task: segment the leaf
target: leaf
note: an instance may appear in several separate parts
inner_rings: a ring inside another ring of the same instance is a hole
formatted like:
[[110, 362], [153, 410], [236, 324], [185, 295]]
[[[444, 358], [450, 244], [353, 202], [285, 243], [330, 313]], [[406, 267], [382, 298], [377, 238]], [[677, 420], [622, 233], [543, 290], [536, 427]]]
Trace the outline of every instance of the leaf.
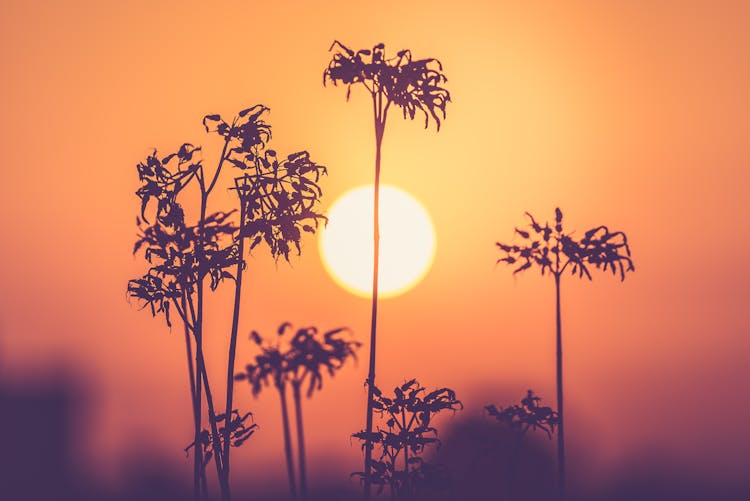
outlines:
[[531, 267], [531, 263], [532, 262], [528, 261], [527, 262], [515, 270], [514, 270], [513, 274], [515, 275], [515, 274], [523, 271]]
[[257, 235], [259, 236], [256, 236], [251, 244], [250, 249], [251, 250], [261, 243], [263, 236], [261, 235]]

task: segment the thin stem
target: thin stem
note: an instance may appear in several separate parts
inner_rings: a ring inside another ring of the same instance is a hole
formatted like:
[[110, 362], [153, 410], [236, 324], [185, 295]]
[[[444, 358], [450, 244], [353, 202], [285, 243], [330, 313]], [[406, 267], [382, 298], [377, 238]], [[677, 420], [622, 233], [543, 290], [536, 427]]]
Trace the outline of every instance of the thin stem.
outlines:
[[177, 311], [187, 331], [192, 331], [193, 325], [188, 321], [185, 309], [186, 308], [185, 304], [185, 292], [183, 292], [183, 296], [180, 303], [173, 299], [172, 303]]
[[[235, 292], [229, 352], [228, 358], [227, 381], [224, 436], [224, 442], [225, 446], [223, 459], [224, 471], [227, 485], [229, 484], [230, 466], [230, 426], [232, 413], [233, 397], [234, 373], [238, 327], [240, 312], [240, 304], [243, 272], [244, 238], [241, 233], [241, 229], [238, 233], [238, 251], [239, 259], [237, 266], [235, 284]], [[244, 225], [245, 205], [240, 198], [240, 228]]]
[[557, 403], [559, 419], [558, 430], [558, 473], [559, 495], [561, 499], [565, 497], [565, 469], [563, 404], [563, 363], [562, 340], [561, 312], [560, 289], [560, 275], [555, 273], [556, 303], [556, 349], [557, 371]]
[[[200, 169], [202, 175], [198, 177], [201, 194], [201, 199], [198, 242], [196, 244], [196, 256], [198, 263], [197, 292], [197, 317], [194, 327], [194, 334], [196, 342], [196, 369], [198, 378], [202, 377], [205, 386], [209, 415], [209, 422], [211, 429], [214, 452], [213, 456], [217, 471], [217, 475], [221, 493], [222, 501], [230, 500], [229, 487], [223, 475], [221, 460], [223, 456], [221, 443], [217, 431], [216, 420], [210, 388], [205, 366], [202, 331], [203, 323], [204, 289], [204, 275], [201, 270], [204, 258], [205, 224], [208, 196], [223, 161], [223, 154], [216, 175], [209, 190], [205, 190], [205, 185], [203, 169]], [[228, 139], [225, 143], [225, 150], [228, 143]]]
[[301, 381], [295, 381], [292, 384], [296, 418], [298, 455], [298, 465], [300, 490], [300, 494], [302, 501], [307, 498], [306, 460], [304, 433], [301, 400]]
[[409, 493], [411, 492], [410, 480], [409, 475], [409, 455], [407, 439], [408, 437], [408, 430], [406, 422], [406, 418], [405, 409], [402, 409], [402, 432], [404, 435], [404, 483], [406, 492]]
[[[195, 366], [193, 363], [193, 356], [190, 341], [190, 332], [195, 333], [196, 318], [191, 296], [184, 291], [181, 300], [181, 305], [175, 301], [173, 301], [177, 310], [181, 317], [185, 329], [186, 353], [188, 362], [190, 389], [194, 423], [194, 497], [196, 501], [199, 499], [199, 492], [202, 488], [203, 498], [207, 498], [205, 470], [203, 463], [203, 453], [202, 444], [199, 439], [201, 431], [201, 381], [199, 375], [197, 377], [197, 357]], [[188, 322], [186, 309], [188, 305], [193, 321], [192, 325]]]
[[286, 393], [285, 384], [282, 382], [278, 382], [276, 386], [280, 396], [281, 404], [283, 431], [285, 453], [290, 491], [292, 500], [297, 500], [297, 492], [294, 469], [291, 442], [289, 419], [286, 398]]
[[[186, 300], [184, 291], [181, 299], [182, 305], [182, 312], [180, 313], [183, 319], [186, 348], [186, 353], [188, 365], [191, 402], [193, 412], [194, 424], [197, 419], [195, 414], [196, 404], [196, 386], [190, 339], [190, 328], [184, 313], [186, 306]], [[194, 466], [194, 497], [195, 501], [200, 499], [201, 468]], [[196, 464], [203, 464], [199, 460], [197, 452], [195, 455]], [[199, 446], [196, 441], [195, 446], [196, 453]]]
[[195, 320], [193, 324], [193, 330], [196, 346], [196, 365], [195, 369], [196, 373], [196, 404], [194, 408], [196, 426], [195, 429], [195, 443], [198, 451], [200, 449], [200, 465], [195, 465], [196, 471], [199, 467], [204, 470], [202, 448], [202, 443], [200, 439], [202, 429], [201, 394], [203, 381], [201, 375], [203, 361], [202, 354], [203, 297], [203, 278], [200, 272], [200, 264], [203, 259], [203, 249], [204, 227], [206, 211], [207, 199], [205, 192], [204, 174], [202, 165], [196, 172], [197, 177], [201, 193], [201, 206], [200, 210], [198, 242], [195, 243], [196, 258], [198, 262], [197, 291]]
[[370, 438], [373, 426], [373, 394], [375, 386], [376, 338], [378, 296], [379, 252], [380, 235], [379, 230], [379, 195], [381, 160], [381, 149], [385, 123], [385, 117], [382, 111], [382, 96], [379, 92], [373, 95], [374, 118], [376, 143], [374, 198], [373, 233], [373, 249], [374, 253], [372, 295], [370, 345], [369, 368], [367, 381], [368, 387], [366, 422], [365, 465], [364, 463], [365, 480], [364, 499], [369, 501], [371, 497], [371, 473], [373, 444]]
[[[226, 158], [226, 153], [230, 139], [230, 135], [226, 135], [225, 141], [217, 168], [215, 172], [212, 180], [207, 190], [205, 190], [206, 195], [210, 194], [217, 181], [223, 164]], [[234, 126], [235, 122], [231, 125]]]
[[[221, 461], [223, 449], [217, 427], [217, 422], [213, 400], [207, 373], [205, 367], [205, 363], [201, 363], [201, 373], [204, 383], [206, 395], [206, 399], [208, 410], [209, 422], [211, 429], [211, 435], [214, 452], [213, 456], [216, 466], [219, 483], [222, 493], [222, 499], [229, 499], [228, 485], [224, 483], [223, 466]], [[202, 361], [203, 359], [202, 350], [199, 354]]]
[[194, 431], [195, 448], [194, 461], [194, 475], [197, 476], [205, 477], [205, 469], [203, 459], [203, 445], [201, 441], [202, 421], [202, 415], [201, 411], [202, 403], [202, 382], [198, 372], [198, 362], [196, 353], [196, 365], [195, 369], [196, 373], [193, 379], [196, 383], [195, 388], [195, 394], [193, 402], [193, 406], [194, 422], [195, 426]]

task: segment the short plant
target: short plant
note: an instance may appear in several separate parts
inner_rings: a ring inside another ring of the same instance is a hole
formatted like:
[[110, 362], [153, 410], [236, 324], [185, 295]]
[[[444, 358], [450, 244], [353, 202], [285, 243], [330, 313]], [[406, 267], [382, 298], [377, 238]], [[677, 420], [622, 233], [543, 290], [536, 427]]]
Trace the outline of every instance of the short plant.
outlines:
[[506, 407], [497, 408], [494, 404], [487, 405], [485, 409], [489, 415], [493, 417], [502, 425], [507, 427], [513, 433], [512, 456], [509, 467], [508, 499], [513, 500], [515, 495], [514, 489], [516, 482], [515, 476], [519, 450], [524, 436], [530, 429], [534, 431], [541, 430], [551, 439], [559, 420], [558, 414], [549, 407], [539, 405], [542, 399], [535, 395], [532, 390], [528, 390], [526, 397], [521, 399], [520, 405], [516, 404]]
[[515, 433], [523, 435], [530, 429], [535, 431], [539, 429], [545, 432], [550, 439], [554, 431], [559, 422], [559, 415], [549, 407], [539, 405], [541, 398], [535, 395], [532, 390], [528, 390], [526, 397], [523, 398], [520, 405], [516, 404], [503, 408], [504, 407], [497, 408], [494, 404], [486, 405], [485, 410], [500, 423], [507, 426]]
[[561, 314], [560, 285], [562, 276], [567, 269], [572, 275], [591, 279], [591, 267], [611, 272], [624, 280], [626, 272], [634, 271], [634, 266], [630, 256], [630, 250], [626, 235], [621, 231], [611, 232], [607, 226], [598, 226], [586, 231], [580, 241], [574, 237], [573, 232], [567, 233], [563, 230], [563, 215], [560, 209], [556, 207], [554, 226], [547, 223], [542, 226], [527, 212], [530, 231], [516, 228], [515, 232], [523, 241], [519, 244], [508, 244], [497, 242], [497, 246], [504, 255], [497, 261], [512, 265], [520, 265], [513, 271], [514, 275], [536, 265], [544, 276], [546, 272], [554, 278], [556, 297], [556, 358], [558, 430], [558, 483], [561, 496], [565, 494], [565, 477], [563, 387], [562, 331]]
[[444, 410], [456, 411], [463, 408], [462, 403], [457, 399], [454, 391], [448, 388], [443, 388], [427, 393], [415, 378], [394, 388], [394, 396], [385, 396], [377, 387], [373, 387], [373, 404], [374, 412], [379, 415], [385, 426], [374, 431], [363, 430], [352, 435], [363, 442], [362, 447], [364, 451], [368, 443], [376, 444], [380, 451], [379, 457], [372, 459], [372, 471], [356, 472], [352, 474], [378, 487], [378, 494], [388, 485], [392, 497], [409, 497], [414, 495], [420, 486], [434, 480], [439, 468], [424, 461], [422, 455], [428, 445], [440, 446], [437, 429], [431, 424], [434, 416]]
[[356, 359], [356, 351], [361, 343], [348, 338], [351, 333], [345, 328], [335, 329], [322, 333], [315, 327], [300, 328], [290, 337], [286, 334], [291, 328], [291, 324], [287, 322], [278, 327], [276, 343], [267, 343], [258, 332], [253, 331], [249, 337], [261, 350], [252, 363], [246, 366], [245, 371], [236, 375], [235, 379], [239, 381], [249, 381], [253, 395], [257, 396], [263, 388], [273, 385], [279, 394], [281, 405], [284, 445], [291, 496], [296, 500], [298, 493], [292, 449], [289, 414], [286, 396], [287, 385], [291, 386], [295, 405], [299, 483], [299, 493], [304, 500], [307, 496], [306, 458], [302, 406], [301, 401], [302, 387], [306, 384], [306, 395], [309, 399], [315, 392], [322, 389], [324, 374], [334, 377], [336, 372], [342, 368], [348, 359]]
[[[424, 116], [426, 129], [431, 119], [440, 129], [441, 119], [446, 117], [446, 105], [450, 100], [450, 94], [443, 86], [447, 79], [442, 72], [442, 65], [436, 58], [414, 59], [409, 50], [401, 50], [394, 56], [386, 57], [384, 43], [377, 44], [371, 50], [363, 49], [356, 52], [335, 40], [330, 49], [335, 51], [323, 76], [323, 83], [330, 81], [335, 85], [340, 83], [347, 86], [347, 101], [353, 86], [362, 85], [372, 98], [376, 149], [375, 154], [373, 237], [374, 250], [370, 344], [366, 422], [367, 433], [372, 432], [373, 406], [373, 389], [375, 385], [375, 368], [379, 262], [379, 196], [381, 161], [381, 150], [389, 108], [393, 106], [401, 109], [404, 118], [414, 119], [418, 111]], [[369, 472], [371, 467], [372, 443], [365, 442], [365, 471]], [[365, 500], [370, 498], [370, 475], [365, 475]]]

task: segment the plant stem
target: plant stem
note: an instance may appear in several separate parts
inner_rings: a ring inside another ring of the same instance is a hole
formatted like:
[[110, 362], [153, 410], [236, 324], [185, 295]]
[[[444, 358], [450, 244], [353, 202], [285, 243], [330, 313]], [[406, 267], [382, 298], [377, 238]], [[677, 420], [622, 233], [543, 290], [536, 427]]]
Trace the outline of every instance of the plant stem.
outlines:
[[401, 432], [405, 435], [404, 448], [404, 483], [406, 490], [408, 496], [411, 492], [411, 485], [409, 474], [409, 461], [408, 444], [406, 440], [408, 436], [409, 427], [407, 427], [405, 409], [402, 409], [402, 423]]
[[292, 500], [297, 500], [297, 493], [294, 469], [291, 444], [290, 429], [286, 396], [285, 384], [281, 382], [277, 382], [276, 386], [279, 392], [281, 402], [282, 418], [284, 440], [284, 444], [288, 475], [291, 496]]
[[305, 446], [301, 400], [301, 390], [300, 392], [301, 381], [295, 381], [292, 384], [296, 418], [297, 434], [298, 458], [299, 481], [300, 487], [300, 496], [303, 501], [307, 498], [306, 461]]
[[192, 330], [194, 338], [198, 321], [191, 294], [184, 292], [182, 299], [182, 308], [180, 312], [186, 327], [186, 348], [189, 359], [188, 364], [190, 373], [189, 376], [191, 387], [191, 396], [193, 408], [193, 415], [195, 428], [194, 445], [194, 479], [200, 478], [200, 485], [203, 499], [208, 499], [206, 475], [205, 468], [203, 462], [203, 447], [200, 441], [200, 435], [202, 428], [201, 422], [202, 380], [198, 371], [198, 363], [197, 352], [195, 355], [195, 365], [193, 362], [193, 356], [188, 333]]
[[[188, 365], [190, 389], [191, 403], [193, 411], [194, 425], [198, 419], [195, 413], [196, 407], [196, 385], [193, 360], [192, 355], [192, 350], [190, 342], [190, 330], [187, 318], [183, 318], [186, 348], [186, 353]], [[200, 499], [200, 491], [202, 458], [198, 457], [199, 444], [195, 441], [194, 456], [194, 500], [197, 501]], [[185, 291], [181, 299], [182, 307], [182, 311], [186, 312], [186, 304]]]
[[[230, 500], [229, 487], [225, 480], [222, 469], [221, 460], [223, 456], [222, 449], [216, 426], [216, 416], [214, 411], [211, 393], [204, 360], [202, 330], [203, 323], [204, 283], [204, 274], [202, 268], [204, 259], [205, 223], [208, 197], [210, 190], [205, 189], [204, 175], [201, 168], [201, 174], [198, 178], [201, 192], [201, 199], [198, 240], [196, 247], [196, 255], [198, 263], [197, 292], [197, 319], [193, 329], [196, 341], [196, 368], [198, 380], [202, 375], [205, 386], [213, 446], [214, 452], [213, 456], [217, 471], [217, 477], [220, 488], [222, 501]], [[221, 166], [221, 161], [215, 176], [211, 186], [215, 181]]]
[[194, 475], [205, 476], [204, 456], [203, 451], [203, 445], [201, 441], [202, 421], [202, 415], [201, 411], [202, 403], [202, 381], [199, 376], [197, 364], [197, 355], [196, 357], [196, 387], [193, 412], [194, 412], [195, 432], [195, 445], [194, 468]]
[[558, 476], [559, 495], [562, 500], [565, 495], [565, 456], [564, 452], [563, 389], [563, 364], [562, 341], [561, 312], [560, 289], [560, 275], [555, 273], [556, 301], [556, 349], [557, 371], [557, 403], [559, 419], [558, 430]]
[[230, 426], [232, 414], [233, 396], [234, 371], [240, 307], [243, 269], [244, 242], [245, 238], [241, 235], [241, 229], [244, 223], [245, 209], [245, 204], [240, 197], [240, 229], [238, 232], [238, 259], [235, 283], [235, 292], [229, 352], [228, 359], [227, 382], [226, 404], [225, 415], [224, 440], [225, 448], [223, 452], [223, 460], [225, 480], [226, 484], [229, 485], [230, 466], [229, 460], [230, 452]]
[[375, 171], [374, 197], [373, 234], [373, 249], [374, 253], [372, 295], [369, 368], [367, 381], [368, 389], [366, 424], [365, 463], [364, 465], [365, 479], [364, 500], [369, 501], [371, 497], [371, 470], [373, 445], [370, 437], [373, 426], [373, 393], [375, 386], [376, 336], [378, 297], [379, 253], [379, 194], [381, 159], [381, 149], [385, 123], [385, 117], [382, 112], [382, 92], [373, 93], [373, 101], [376, 144]]
[[[202, 362], [202, 375], [204, 382], [208, 412], [209, 422], [211, 429], [211, 437], [214, 450], [214, 458], [219, 478], [219, 483], [222, 487], [222, 499], [228, 499], [229, 493], [223, 489], [228, 486], [223, 484], [224, 475], [223, 474], [223, 464], [221, 460], [223, 456], [222, 451], [223, 451], [217, 427], [217, 420], [211, 391], [207, 373], [205, 366], [205, 362]], [[203, 361], [203, 354], [201, 353], [201, 358]]]

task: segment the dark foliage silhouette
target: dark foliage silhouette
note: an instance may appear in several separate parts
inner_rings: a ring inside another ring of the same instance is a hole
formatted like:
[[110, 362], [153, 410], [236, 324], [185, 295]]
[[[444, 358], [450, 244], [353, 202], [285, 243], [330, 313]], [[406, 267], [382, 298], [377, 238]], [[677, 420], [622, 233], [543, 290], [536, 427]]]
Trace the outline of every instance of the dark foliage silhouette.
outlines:
[[[366, 431], [372, 432], [373, 392], [375, 385], [375, 366], [379, 263], [379, 196], [381, 161], [381, 150], [387, 117], [391, 105], [401, 109], [404, 118], [414, 119], [419, 111], [424, 116], [426, 129], [431, 119], [439, 130], [442, 118], [446, 117], [446, 106], [450, 99], [450, 93], [442, 86], [447, 80], [442, 71], [442, 65], [436, 58], [414, 59], [409, 50], [401, 50], [394, 56], [386, 57], [384, 43], [377, 44], [371, 50], [363, 49], [356, 52], [335, 40], [329, 50], [335, 52], [323, 75], [324, 86], [328, 80], [335, 85], [346, 85], [348, 101], [353, 86], [362, 85], [372, 98], [376, 148], [375, 157], [373, 236], [374, 252], [369, 369], [367, 381], [368, 389], [366, 420]], [[365, 472], [370, 472], [372, 457], [372, 443], [365, 442]], [[370, 475], [365, 475], [365, 499], [370, 497]]]
[[[279, 159], [275, 150], [265, 148], [266, 144], [256, 140], [270, 135], [270, 127], [252, 127], [248, 125], [268, 110], [260, 105], [250, 109], [245, 120], [230, 145], [227, 160], [240, 170], [242, 175], [234, 179], [236, 192], [239, 198], [241, 227], [238, 235], [239, 255], [243, 254], [245, 240], [250, 239], [250, 251], [265, 241], [273, 257], [278, 260], [281, 256], [288, 262], [292, 247], [301, 255], [300, 244], [303, 232], [315, 233], [321, 220], [326, 221], [325, 217], [318, 212], [322, 191], [318, 184], [321, 176], [327, 174], [327, 168], [312, 161], [307, 151], [292, 153], [284, 159]], [[236, 284], [227, 373], [227, 395], [225, 415], [229, 416], [232, 407], [236, 346], [240, 311], [241, 285], [244, 263], [237, 263]], [[218, 132], [227, 130], [227, 126], [218, 115], [207, 117]], [[229, 448], [223, 452], [229, 475]], [[225, 442], [228, 438], [229, 427], [225, 427]], [[231, 134], [231, 126], [226, 134]]]
[[[150, 268], [144, 276], [128, 282], [128, 295], [150, 309], [153, 316], [163, 312], [168, 326], [172, 325], [170, 311], [177, 310], [184, 327], [194, 421], [194, 440], [187, 449], [194, 451], [194, 498], [207, 497], [205, 467], [211, 458], [215, 463], [222, 499], [230, 499], [229, 472], [230, 448], [241, 445], [254, 432], [255, 425], [246, 425], [248, 414], [240, 414], [233, 406], [234, 365], [240, 305], [246, 239], [252, 238], [250, 249], [265, 241], [274, 257], [289, 259], [290, 249], [295, 248], [299, 254], [302, 231], [314, 232], [323, 216], [316, 212], [321, 192], [317, 182], [326, 169], [310, 160], [309, 153], [302, 151], [279, 160], [275, 151], [267, 148], [272, 128], [265, 122], [266, 106], [257, 105], [243, 110], [229, 123], [216, 114], [204, 116], [203, 123], [207, 132], [219, 135], [223, 140], [222, 150], [215, 169], [211, 171], [204, 166], [201, 148], [185, 143], [175, 152], [159, 158], [156, 151], [137, 167], [141, 186], [136, 193], [141, 200], [140, 216], [136, 221], [141, 232], [133, 250], [136, 254], [142, 247]], [[227, 368], [227, 388], [225, 412], [217, 412], [204, 360], [204, 329], [205, 279], [213, 292], [226, 278], [235, 283], [235, 293]], [[208, 201], [227, 162], [241, 171], [234, 181], [239, 207], [239, 223], [233, 221], [236, 209], [207, 214]], [[196, 185], [200, 200], [200, 210], [195, 224], [187, 224], [182, 198], [190, 184]], [[209, 426], [205, 431], [202, 426], [204, 393]], [[148, 221], [147, 213], [154, 201], [156, 208], [152, 223]]]
[[534, 432], [538, 429], [544, 432], [551, 439], [555, 429], [559, 422], [559, 415], [549, 407], [540, 406], [541, 398], [534, 395], [532, 390], [528, 390], [526, 396], [521, 400], [520, 405], [516, 404], [506, 407], [497, 408], [494, 404], [487, 405], [485, 409], [489, 415], [495, 418], [500, 424], [505, 426], [513, 432], [514, 439], [511, 445], [512, 451], [512, 457], [509, 463], [508, 488], [508, 498], [512, 500], [516, 497], [515, 488], [518, 457], [523, 437], [531, 428]]
[[353, 473], [365, 482], [376, 485], [379, 493], [388, 485], [391, 497], [412, 497], [420, 488], [431, 487], [444, 481], [444, 476], [441, 466], [424, 461], [422, 456], [427, 445], [440, 446], [437, 429], [431, 423], [434, 416], [444, 410], [456, 411], [464, 407], [450, 388], [443, 388], [427, 393], [415, 378], [394, 388], [394, 396], [385, 396], [377, 387], [373, 386], [373, 411], [380, 416], [385, 426], [374, 431], [363, 430], [352, 435], [363, 442], [362, 448], [366, 449], [368, 443], [377, 444], [380, 450], [379, 458], [372, 460], [372, 470]]
[[515, 233], [523, 240], [521, 245], [515, 244], [495, 243], [504, 255], [497, 261], [512, 265], [520, 265], [513, 271], [514, 275], [535, 265], [539, 267], [542, 275], [549, 274], [554, 278], [556, 297], [556, 339], [558, 435], [558, 480], [561, 497], [565, 492], [565, 475], [563, 387], [562, 328], [561, 317], [560, 284], [562, 275], [568, 267], [572, 275], [593, 279], [590, 272], [592, 267], [606, 271], [610, 271], [624, 280], [626, 272], [634, 271], [634, 266], [630, 256], [630, 250], [626, 235], [621, 231], [611, 232], [607, 226], [597, 226], [585, 232], [583, 238], [576, 240], [572, 233], [563, 232], [563, 212], [556, 207], [554, 226], [546, 222], [543, 227], [527, 212], [530, 231], [516, 228]]
[[[257, 429], [258, 425], [254, 423], [247, 423], [248, 419], [252, 419], [252, 414], [248, 412], [241, 416], [238, 411], [234, 410], [231, 415], [230, 422], [229, 436], [231, 442], [230, 446], [238, 447], [248, 439]], [[204, 461], [204, 467], [210, 462], [211, 458], [215, 452], [213, 446], [214, 443], [208, 431], [204, 430], [201, 434], [199, 442], [205, 452]], [[226, 449], [227, 445], [224, 441], [224, 426], [220, 426], [218, 432], [222, 451]], [[186, 453], [197, 446], [195, 441], [185, 448]], [[224, 414], [216, 416], [218, 422], [225, 420]]]
[[549, 407], [539, 405], [541, 398], [534, 395], [532, 390], [528, 390], [527, 396], [522, 399], [520, 405], [516, 404], [506, 407], [497, 408], [494, 404], [487, 405], [485, 409], [489, 415], [495, 418], [499, 422], [507, 426], [512, 430], [524, 435], [531, 427], [535, 432], [538, 428], [543, 431], [551, 438], [555, 428], [559, 421], [558, 414]]
[[239, 381], [248, 381], [251, 386], [253, 395], [257, 396], [263, 388], [273, 385], [279, 394], [281, 406], [285, 456], [291, 496], [296, 500], [298, 493], [292, 449], [288, 406], [286, 397], [287, 386], [291, 386], [295, 405], [299, 483], [299, 493], [304, 500], [307, 496], [306, 458], [301, 397], [302, 387], [306, 385], [306, 395], [309, 399], [315, 392], [322, 389], [324, 374], [334, 377], [336, 372], [341, 369], [349, 358], [356, 360], [356, 350], [361, 346], [359, 342], [343, 337], [352, 333], [346, 328], [338, 328], [322, 333], [315, 327], [299, 328], [291, 337], [285, 333], [293, 328], [290, 323], [284, 322], [278, 329], [275, 343], [266, 342], [256, 330], [251, 332], [250, 339], [257, 345], [261, 352], [255, 357], [254, 362], [247, 365], [245, 371], [236, 375], [235, 379]]

